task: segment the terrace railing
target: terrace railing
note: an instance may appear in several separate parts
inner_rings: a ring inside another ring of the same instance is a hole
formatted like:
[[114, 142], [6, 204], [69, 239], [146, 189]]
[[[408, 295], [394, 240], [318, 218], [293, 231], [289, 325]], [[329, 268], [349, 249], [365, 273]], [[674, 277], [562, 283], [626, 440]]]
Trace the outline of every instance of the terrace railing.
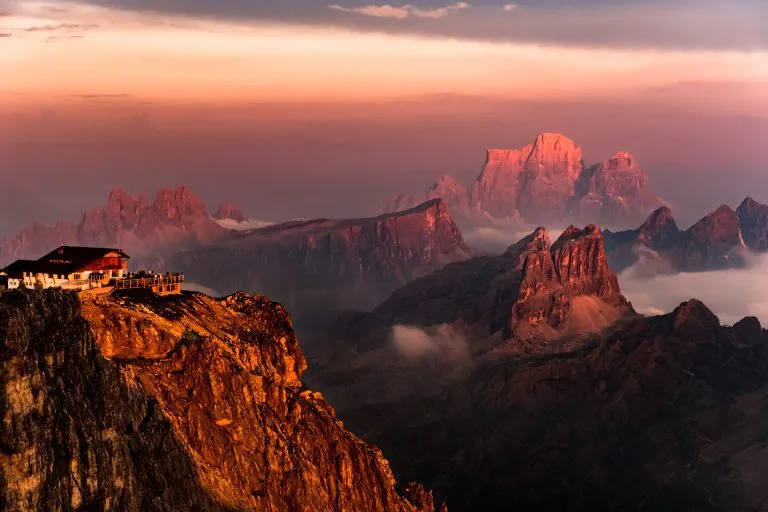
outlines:
[[115, 287], [118, 289], [153, 289], [160, 286], [181, 285], [184, 280], [184, 274], [176, 274], [168, 276], [160, 275], [138, 278], [126, 278], [116, 281]]

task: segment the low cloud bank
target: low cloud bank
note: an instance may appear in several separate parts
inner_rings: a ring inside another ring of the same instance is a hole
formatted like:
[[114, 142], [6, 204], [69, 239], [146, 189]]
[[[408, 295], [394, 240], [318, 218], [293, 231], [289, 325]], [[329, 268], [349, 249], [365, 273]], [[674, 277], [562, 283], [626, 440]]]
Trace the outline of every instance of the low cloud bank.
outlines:
[[[480, 227], [471, 229], [463, 230], [465, 241], [473, 247], [494, 254], [501, 254], [511, 245], [532, 233], [539, 226], [522, 226], [506, 227], [502, 226], [492, 227]], [[559, 228], [549, 229], [550, 237], [553, 242], [559, 237], [563, 230]]]
[[469, 358], [468, 344], [465, 338], [450, 325], [442, 325], [425, 329], [413, 326], [395, 325], [392, 330], [392, 342], [399, 354], [408, 359], [418, 359], [430, 357], [447, 360], [465, 360]]
[[642, 261], [621, 273], [618, 277], [622, 291], [639, 313], [647, 315], [656, 315], [670, 312], [681, 303], [693, 298], [699, 299], [717, 315], [723, 324], [732, 324], [747, 316], [756, 316], [764, 326], [768, 326], [768, 254], [764, 255], [751, 255], [748, 268], [708, 272], [667, 274], [661, 274], [649, 277], [648, 269], [642, 267], [648, 263]]
[[630, 280], [643, 280], [663, 276], [668, 276], [676, 274], [671, 263], [657, 252], [645, 246], [638, 246], [632, 249], [637, 258], [636, 263], [623, 271], [621, 275], [625, 279]]

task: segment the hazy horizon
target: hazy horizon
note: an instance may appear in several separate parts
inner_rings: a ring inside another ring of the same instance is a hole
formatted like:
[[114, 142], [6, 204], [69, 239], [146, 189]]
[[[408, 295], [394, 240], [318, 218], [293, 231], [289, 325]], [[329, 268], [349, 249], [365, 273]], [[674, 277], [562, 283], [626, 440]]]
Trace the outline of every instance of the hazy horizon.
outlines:
[[[768, 157], [768, 16], [760, 17], [768, 7], [756, 1], [688, 3], [590, 0], [576, 7], [569, 2], [417, 2], [390, 5], [349, 1], [333, 2], [286, 0], [278, 5], [168, 1], [163, 3], [93, 0], [83, 2], [0, 0], [0, 63], [5, 72], [0, 82], [0, 175], [8, 185], [0, 191], [0, 234], [8, 234], [36, 221], [77, 220], [80, 213], [103, 204], [112, 187], [152, 196], [158, 188], [187, 184], [212, 208], [225, 199], [236, 202], [249, 217], [274, 221], [300, 217], [370, 216], [389, 193], [420, 193], [444, 173], [468, 184], [481, 170], [486, 149], [522, 147], [541, 131], [564, 133], [583, 148], [587, 164], [596, 163], [623, 149], [631, 152], [648, 175], [657, 194], [673, 206], [681, 225], [688, 225], [723, 203], [734, 206], [747, 195], [768, 201], [768, 184], [762, 177]], [[740, 31], [712, 32], [726, 22], [739, 23]]]

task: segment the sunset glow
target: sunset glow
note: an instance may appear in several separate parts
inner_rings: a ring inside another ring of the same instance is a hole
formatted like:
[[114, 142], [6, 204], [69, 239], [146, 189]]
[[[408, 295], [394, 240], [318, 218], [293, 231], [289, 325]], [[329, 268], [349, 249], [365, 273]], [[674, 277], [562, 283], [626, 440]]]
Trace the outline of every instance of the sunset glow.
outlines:
[[126, 95], [142, 100], [217, 102], [358, 100], [445, 92], [539, 99], [615, 95], [621, 91], [688, 81], [716, 81], [727, 75], [729, 80], [748, 83], [768, 80], [768, 52], [586, 49], [548, 45], [477, 41], [363, 32], [348, 29], [260, 23], [237, 23], [126, 12], [77, 4], [55, 9], [49, 4], [21, 1], [10, 15], [0, 18], [0, 32], [11, 35], [0, 40], [0, 63], [5, 69], [0, 91], [15, 102], [40, 99]]
[[[274, 219], [297, 215], [365, 215], [373, 213], [382, 193], [424, 188], [446, 171], [467, 180], [477, 174], [487, 147], [522, 147], [539, 131], [562, 132], [586, 147], [588, 161], [598, 161], [618, 149], [631, 150], [650, 170], [655, 183], [669, 184], [668, 198], [699, 214], [687, 188], [676, 184], [690, 173], [728, 171], [727, 187], [735, 198], [743, 197], [742, 183], [768, 158], [763, 142], [768, 121], [768, 4], [754, 0], [682, 2], [627, 0], [519, 0], [373, 2], [358, 0], [290, 0], [251, 2], [192, 0], [102, 0], [58, 1], [0, 0], [0, 177], [10, 178], [15, 186], [0, 191], [0, 234], [32, 220], [51, 221], [80, 213], [84, 205], [97, 205], [114, 185], [140, 192], [182, 183], [206, 193], [222, 186], [231, 199], [257, 205], [256, 217]], [[41, 181], [59, 192], [53, 199], [33, 193]], [[712, 197], [723, 187], [710, 180]]]

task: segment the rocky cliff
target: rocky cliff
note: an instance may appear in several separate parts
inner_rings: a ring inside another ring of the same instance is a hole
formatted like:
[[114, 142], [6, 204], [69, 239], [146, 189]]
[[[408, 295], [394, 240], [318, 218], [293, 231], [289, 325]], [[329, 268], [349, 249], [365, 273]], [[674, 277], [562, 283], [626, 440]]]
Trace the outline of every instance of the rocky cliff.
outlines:
[[6, 263], [16, 259], [36, 259], [56, 247], [61, 241], [69, 245], [119, 246], [131, 255], [142, 255], [152, 253], [160, 253], [210, 242], [226, 236], [227, 231], [210, 218], [204, 203], [187, 188], [181, 187], [174, 189], [163, 189], [158, 191], [153, 202], [148, 202], [145, 196], [135, 197], [120, 189], [110, 192], [106, 205], [83, 214], [77, 224], [63, 221], [50, 228], [36, 224], [0, 242], [0, 261]]
[[632, 314], [632, 308], [622, 295], [616, 277], [607, 264], [602, 236], [597, 227], [591, 225], [582, 230], [572, 226], [552, 245], [546, 228], [539, 228], [498, 256], [484, 256], [453, 264], [404, 286], [370, 313], [346, 319], [348, 323], [337, 335], [357, 345], [360, 352], [380, 348], [391, 340], [392, 329], [399, 324], [429, 330], [448, 325], [463, 331], [473, 353], [485, 352], [493, 347], [504, 346], [506, 350], [539, 352], [562, 339], [592, 334], [608, 327], [626, 315]]
[[[451, 212], [465, 221], [475, 223], [485, 221], [516, 221], [532, 224], [571, 222], [597, 223], [623, 226], [641, 219], [662, 203], [651, 191], [648, 177], [630, 153], [620, 152], [604, 162], [588, 168], [584, 166], [581, 148], [570, 139], [558, 133], [542, 133], [537, 136], [534, 142], [520, 149], [492, 149], [487, 152], [486, 160], [480, 173], [469, 188], [465, 188], [449, 177], [443, 177], [426, 193], [427, 198], [440, 197], [445, 200]], [[415, 198], [400, 193], [385, 203], [385, 212], [412, 205]]]
[[592, 224], [584, 229], [571, 227], [552, 245], [546, 228], [539, 228], [498, 256], [482, 256], [455, 263], [400, 288], [370, 313], [344, 315], [322, 342], [323, 351], [313, 354], [312, 368], [307, 377], [313, 385], [322, 389], [334, 405], [343, 411], [381, 403], [395, 404], [412, 399], [443, 400], [448, 388], [469, 376], [477, 362], [500, 356], [519, 358], [577, 350], [635, 315], [633, 309], [622, 295], [616, 277], [606, 263], [601, 232]]
[[373, 307], [404, 283], [430, 273], [448, 263], [468, 258], [473, 251], [464, 242], [462, 235], [442, 200], [436, 199], [404, 212], [365, 219], [332, 220], [322, 219], [288, 223], [250, 231], [232, 239], [196, 250], [179, 253], [168, 262], [169, 268], [184, 271], [189, 280], [223, 292], [239, 290], [269, 294], [284, 303], [300, 318], [315, 310], [329, 311]]
[[619, 152], [606, 161], [585, 170], [581, 177], [573, 207], [568, 215], [568, 219], [605, 224], [616, 224], [615, 219], [619, 219], [623, 223], [638, 221], [646, 214], [658, 206], [660, 202], [651, 190], [650, 181], [646, 173], [638, 167], [636, 160], [629, 152]]
[[76, 295], [59, 291], [6, 293], [0, 296], [0, 409], [4, 413], [0, 429], [0, 509], [9, 511], [56, 510], [103, 510], [404, 511], [434, 511], [431, 495], [414, 483], [398, 493], [391, 470], [379, 450], [346, 432], [323, 397], [304, 386], [299, 378], [307, 366], [284, 308], [266, 299], [239, 294], [219, 300], [197, 294], [163, 299], [137, 296], [89, 301], [81, 305]]
[[604, 232], [609, 263], [618, 270], [623, 270], [639, 262], [644, 266], [663, 272], [685, 271], [692, 272], [724, 269], [745, 266], [747, 250], [760, 252], [768, 249], [764, 242], [768, 237], [768, 207], [747, 198], [736, 212], [725, 204], [709, 214], [685, 231], [679, 231], [670, 209], [663, 207], [654, 212], [639, 229], [614, 233]]
[[743, 266], [744, 262], [742, 251], [746, 250], [746, 246], [742, 237], [739, 218], [735, 211], [725, 204], [705, 217], [681, 234], [679, 241], [667, 252], [675, 268], [688, 271], [712, 270]]
[[[573, 226], [565, 230], [557, 241], [550, 247], [544, 246], [528, 253], [522, 266], [521, 282], [511, 307], [511, 314], [506, 326], [506, 336], [518, 334], [519, 327], [525, 326], [526, 337], [530, 337], [530, 327], [540, 324], [557, 329], [570, 322], [574, 327], [586, 319], [577, 318], [580, 312], [573, 304], [581, 297], [611, 305], [617, 309], [610, 317], [615, 320], [632, 309], [621, 294], [617, 278], [608, 265], [605, 255], [603, 238], [598, 228], [592, 224], [581, 230]], [[497, 304], [496, 308], [506, 309]]]
[[768, 250], [768, 205], [760, 203], [749, 197], [741, 203], [736, 212], [739, 218], [742, 236], [746, 245], [751, 249], [758, 251], [764, 251]]
[[474, 208], [497, 218], [514, 218], [517, 214], [528, 223], [546, 223], [564, 220], [568, 204], [575, 191], [575, 186], [583, 169], [582, 151], [573, 141], [559, 134], [544, 133], [538, 135], [534, 143], [517, 150], [489, 150], [484, 167], [471, 187], [470, 202]]

